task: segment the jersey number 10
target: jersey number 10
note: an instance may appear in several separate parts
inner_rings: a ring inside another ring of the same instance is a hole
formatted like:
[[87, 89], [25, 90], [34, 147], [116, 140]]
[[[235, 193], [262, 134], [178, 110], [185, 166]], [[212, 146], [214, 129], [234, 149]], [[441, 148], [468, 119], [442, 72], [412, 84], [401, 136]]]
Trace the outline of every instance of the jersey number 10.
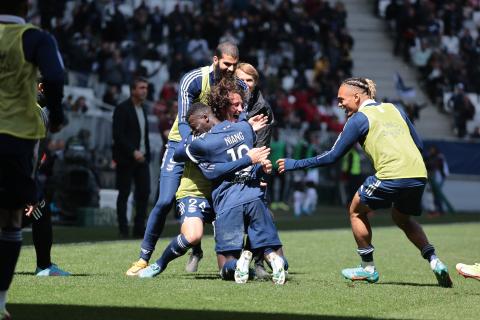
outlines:
[[236, 153], [234, 148], [230, 149], [227, 150], [227, 152], [231, 157], [233, 162], [243, 157], [249, 151], [249, 147], [245, 144], [241, 144], [236, 150]]

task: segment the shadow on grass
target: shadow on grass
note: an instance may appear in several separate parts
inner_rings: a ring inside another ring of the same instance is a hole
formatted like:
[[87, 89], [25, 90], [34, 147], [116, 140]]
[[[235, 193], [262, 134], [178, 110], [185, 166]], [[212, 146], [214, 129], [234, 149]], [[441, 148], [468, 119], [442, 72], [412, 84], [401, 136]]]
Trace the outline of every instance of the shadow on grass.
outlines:
[[34, 276], [34, 272], [15, 272], [15, 275], [21, 275]]
[[423, 287], [439, 287], [439, 285], [437, 284], [429, 284], [421, 283], [403, 282], [396, 282], [393, 281], [389, 282], [379, 282], [374, 285], [387, 285], [404, 286]]
[[[21, 272], [15, 272], [15, 275], [22, 275], [31, 276], [35, 276], [35, 273], [33, 272], [27, 272], [23, 271]], [[78, 274], [73, 273], [75, 274], [70, 274], [70, 277], [84, 277], [91, 276], [94, 274], [83, 274], [85, 273], [80, 274], [76, 273]], [[47, 276], [39, 276], [39, 278], [43, 278]]]
[[[52, 319], [56, 320], [61, 319], [78, 320], [82, 319], [97, 320], [120, 319], [124, 320], [137, 319], [187, 320], [192, 319], [196, 320], [201, 319], [223, 320], [236, 319], [289, 320], [303, 320], [326, 319], [338, 320], [343, 319], [352, 319], [352, 317], [343, 316], [315, 315], [280, 313], [243, 312], [233, 311], [197, 310], [182, 310], [172, 309], [150, 308], [117, 307], [99, 306], [56, 305], [52, 304], [44, 305], [38, 304], [8, 304], [8, 309], [15, 320], [47, 320]], [[355, 316], [355, 319], [375, 319], [370, 317], [359, 317]]]
[[192, 278], [196, 279], [205, 280], [219, 280], [220, 278], [221, 277], [217, 274], [196, 274], [195, 276], [194, 274]]

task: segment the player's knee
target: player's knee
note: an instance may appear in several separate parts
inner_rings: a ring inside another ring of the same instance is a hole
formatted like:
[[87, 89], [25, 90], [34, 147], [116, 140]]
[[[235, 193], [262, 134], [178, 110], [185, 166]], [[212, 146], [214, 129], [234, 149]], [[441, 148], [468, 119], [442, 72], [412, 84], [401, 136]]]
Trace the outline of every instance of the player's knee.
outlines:
[[396, 225], [401, 229], [403, 230], [408, 229], [409, 225], [409, 221], [407, 220], [399, 219], [394, 217], [393, 220]]
[[196, 245], [201, 241], [203, 234], [203, 232], [199, 232], [198, 230], [190, 230], [186, 232], [184, 232], [184, 235], [188, 242], [192, 245]]
[[352, 208], [349, 208], [348, 212], [351, 219], [352, 218], [357, 218], [361, 216], [362, 214], [362, 213], [357, 211]]
[[203, 234], [203, 220], [197, 217], [186, 217], [183, 221], [181, 229], [181, 233], [184, 235], [188, 242], [194, 245], [198, 244], [202, 238]]
[[0, 224], [0, 228], [10, 228], [21, 229], [22, 225], [22, 221], [23, 209], [14, 209], [10, 210], [6, 209], [3, 209], [3, 211], [1, 215]]
[[395, 208], [392, 209], [392, 213], [391, 215], [394, 222], [399, 228], [404, 229], [408, 228], [409, 225], [411, 221], [411, 217], [402, 213]]

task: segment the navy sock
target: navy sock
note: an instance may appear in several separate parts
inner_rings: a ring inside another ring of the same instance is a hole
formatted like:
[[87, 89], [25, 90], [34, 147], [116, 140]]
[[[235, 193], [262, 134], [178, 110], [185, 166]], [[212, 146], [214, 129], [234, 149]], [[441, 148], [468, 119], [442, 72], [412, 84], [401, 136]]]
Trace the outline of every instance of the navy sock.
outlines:
[[[259, 265], [263, 266], [264, 256], [266, 253], [265, 254], [265, 250], [262, 246], [262, 248], [255, 249], [251, 249], [253, 257], [254, 262], [256, 266]], [[272, 251], [271, 249], [270, 252]]]
[[199, 256], [203, 254], [203, 251], [201, 245], [201, 240], [198, 244], [192, 247], [192, 254], [195, 255]]
[[288, 261], [285, 256], [280, 256], [284, 261], [284, 270], [287, 271], [288, 271], [289, 266]]
[[141, 248], [140, 254], [139, 257], [144, 260], [148, 262], [150, 259], [153, 252], [153, 250], [149, 250], [144, 248]]
[[185, 254], [192, 246], [192, 244], [188, 242], [184, 235], [180, 234], [172, 240], [168, 246], [165, 249], [162, 255], [156, 262], [160, 267], [163, 271], [165, 269], [169, 262]]
[[51, 249], [53, 241], [52, 225], [51, 220], [50, 213], [45, 212], [42, 208], [42, 216], [37, 220], [32, 222], [32, 236], [37, 258], [37, 268], [44, 269], [50, 267], [52, 263], [51, 260]]
[[362, 262], [372, 262], [373, 260], [373, 256], [374, 248], [372, 245], [368, 245], [370, 246], [363, 248], [359, 248], [358, 247], [357, 252], [360, 256], [362, 260]]
[[226, 262], [222, 268], [221, 272], [221, 276], [223, 280], [233, 280], [237, 262], [237, 259], [231, 259]]
[[430, 262], [432, 260], [436, 258], [434, 245], [428, 244], [426, 246], [421, 249], [421, 254], [423, 258]]
[[21, 247], [22, 241], [22, 234], [21, 229], [17, 228], [3, 228], [0, 233], [0, 252], [2, 256], [0, 260], [0, 291], [7, 291], [13, 278], [15, 267], [17, 262]]
[[144, 235], [144, 240], [142, 241], [140, 254], [139, 257], [144, 260], [148, 262], [150, 260], [153, 253], [155, 249], [155, 245], [157, 242], [159, 238], [160, 233], [152, 233], [148, 232], [148, 227], [147, 230]]

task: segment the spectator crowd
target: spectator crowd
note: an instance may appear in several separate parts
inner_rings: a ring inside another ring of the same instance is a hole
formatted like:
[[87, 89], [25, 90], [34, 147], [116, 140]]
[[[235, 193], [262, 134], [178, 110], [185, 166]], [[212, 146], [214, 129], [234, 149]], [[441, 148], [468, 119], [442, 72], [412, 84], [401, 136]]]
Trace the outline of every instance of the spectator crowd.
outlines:
[[[297, 1], [291, 0], [156, 1], [152, 0], [104, 0], [100, 1], [80, 0], [37, 0], [29, 20], [48, 30], [56, 37], [68, 74], [68, 86], [94, 89], [99, 106], [81, 96], [65, 98], [64, 106], [73, 113], [81, 114], [97, 109], [111, 111], [128, 93], [128, 85], [134, 77], [141, 76], [150, 80], [146, 105], [150, 105], [149, 113], [157, 117], [158, 132], [165, 142], [176, 115], [178, 83], [182, 75], [193, 68], [210, 64], [213, 50], [219, 42], [231, 41], [239, 46], [240, 60], [254, 65], [259, 73], [259, 85], [265, 98], [272, 107], [274, 113], [276, 132], [273, 142], [281, 144], [278, 149], [279, 156], [303, 157], [320, 152], [330, 146], [343, 127], [345, 119], [342, 111], [336, 107], [336, 93], [341, 80], [351, 76], [353, 64], [351, 52], [355, 43], [346, 26], [347, 12], [342, 1], [314, 0]], [[477, 29], [479, 1], [391, 1], [386, 9], [386, 19], [394, 37], [394, 52], [417, 67], [429, 97], [440, 106], [444, 92], [454, 92], [450, 104], [459, 136], [467, 135], [464, 123], [470, 115], [462, 110], [462, 100], [458, 95], [464, 92], [480, 92], [480, 66], [477, 62], [480, 52], [480, 40]], [[313, 183], [315, 188], [337, 189], [331, 181], [342, 181], [342, 164], [332, 168], [314, 170], [272, 185], [274, 202], [281, 205], [281, 198], [304, 191]], [[418, 109], [406, 109], [413, 121]], [[300, 215], [309, 210], [302, 209]]]
[[[391, 0], [385, 10], [385, 17], [394, 39], [393, 53], [402, 57], [406, 61], [411, 63], [418, 69], [420, 78], [431, 101], [444, 111], [444, 107], [453, 114], [455, 131], [458, 137], [462, 138], [467, 135], [465, 127], [466, 121], [473, 119], [475, 112], [471, 104], [463, 93], [471, 93], [480, 94], [480, 37], [478, 37], [480, 28], [480, 2], [472, 0], [447, 0], [439, 1], [423, 0], [417, 1], [405, 0], [401, 1]], [[453, 93], [453, 101], [445, 101], [445, 93]], [[472, 138], [475, 133], [471, 132]]]
[[[116, 106], [125, 95], [125, 88], [136, 75], [149, 79], [147, 103], [151, 106], [150, 113], [157, 116], [158, 131], [164, 142], [176, 115], [178, 83], [184, 73], [196, 67], [210, 64], [213, 50], [221, 41], [231, 41], [238, 45], [240, 52], [240, 60], [254, 65], [259, 73], [259, 83], [265, 98], [273, 108], [276, 127], [281, 128], [280, 139], [286, 141], [285, 156], [298, 153], [295, 149], [296, 143], [305, 137], [316, 142], [316, 149], [327, 148], [332, 142], [332, 138], [343, 129], [344, 115], [336, 106], [336, 92], [341, 80], [351, 76], [352, 65], [351, 52], [354, 42], [346, 27], [347, 12], [343, 3], [318, 0], [296, 1], [287, 0], [267, 1], [184, 1], [175, 2], [114, 0], [97, 1], [39, 0], [30, 19], [52, 33], [56, 38], [68, 72], [68, 86], [91, 88], [95, 91], [96, 99], [104, 101], [98, 107], [103, 111], [105, 105]], [[66, 109], [74, 113], [84, 113], [96, 108], [90, 100], [68, 95], [65, 104]], [[329, 169], [323, 171], [326, 180], [336, 175]]]
[[[211, 52], [219, 42], [227, 40], [235, 42], [240, 48], [241, 60], [254, 64], [259, 71], [262, 88], [275, 111], [278, 125], [297, 125], [305, 121], [314, 130], [320, 128], [320, 123], [326, 123], [329, 129], [336, 131], [342, 128], [331, 106], [334, 101], [339, 81], [351, 75], [352, 63], [350, 54], [353, 46], [353, 40], [346, 27], [347, 12], [342, 2], [316, 1], [186, 1], [175, 5], [169, 13], [166, 6], [154, 6], [148, 1], [62, 1], [38, 0], [37, 15], [32, 17], [56, 37], [68, 71], [75, 76], [70, 78], [73, 85], [92, 86], [92, 78], [105, 85], [102, 94], [105, 103], [116, 105], [122, 85], [129, 84], [133, 76], [140, 75], [150, 79], [152, 88], [149, 92], [149, 100], [156, 102], [155, 111], [175, 109], [176, 86], [180, 78], [187, 70], [210, 63]], [[168, 127], [169, 120], [161, 119], [160, 123]]]

